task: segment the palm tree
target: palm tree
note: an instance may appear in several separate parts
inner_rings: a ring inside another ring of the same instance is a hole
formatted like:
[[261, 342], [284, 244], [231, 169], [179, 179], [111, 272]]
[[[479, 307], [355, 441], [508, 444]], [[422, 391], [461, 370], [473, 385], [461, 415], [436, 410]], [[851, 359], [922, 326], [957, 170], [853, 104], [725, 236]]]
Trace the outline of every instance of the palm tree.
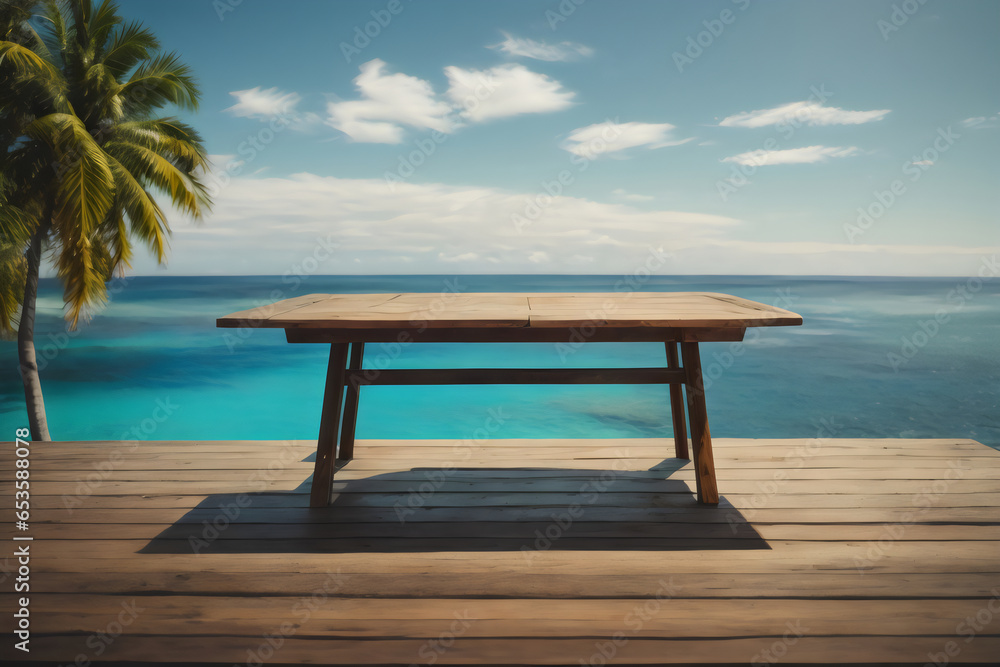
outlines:
[[[200, 177], [207, 168], [205, 152], [198, 132], [175, 117], [158, 117], [159, 110], [169, 105], [196, 110], [199, 92], [189, 69], [172, 53], [162, 53], [156, 36], [136, 22], [125, 24], [114, 2], [106, 0], [96, 8], [91, 0], [65, 1], [0, 0], [0, 106], [0, 192], [0, 275], [13, 278], [0, 292], [0, 327], [10, 331], [17, 325], [19, 362], [33, 440], [49, 440], [49, 436], [33, 342], [35, 306], [40, 265], [46, 249], [64, 289], [65, 315], [71, 329], [107, 300], [106, 282], [129, 268], [135, 240], [144, 243], [159, 262], [164, 262], [170, 228], [153, 194], [164, 194], [174, 206], [196, 220], [212, 205]], [[38, 4], [42, 6], [45, 29], [40, 36], [29, 19]]]

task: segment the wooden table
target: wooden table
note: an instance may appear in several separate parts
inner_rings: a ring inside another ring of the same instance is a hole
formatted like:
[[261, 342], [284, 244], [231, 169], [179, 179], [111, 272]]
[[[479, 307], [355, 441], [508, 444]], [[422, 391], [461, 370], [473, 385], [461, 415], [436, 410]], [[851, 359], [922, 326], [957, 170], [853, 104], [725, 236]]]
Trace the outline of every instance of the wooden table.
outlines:
[[[537, 293], [442, 293], [386, 294], [311, 294], [232, 314], [217, 320], [218, 328], [284, 328], [289, 343], [331, 343], [310, 502], [313, 507], [329, 506], [335, 470], [352, 458], [360, 388], [365, 385], [522, 384], [669, 384], [676, 458], [689, 459], [682, 386], [685, 390], [699, 503], [717, 504], [719, 500], [706, 407], [698, 342], [741, 342], [747, 327], [800, 325], [803, 318], [789, 311], [729, 295], [703, 292]], [[378, 342], [405, 347], [416, 342], [550, 342], [575, 348], [586, 342], [665, 342], [667, 366], [643, 368], [389, 369], [362, 368], [364, 343]]]

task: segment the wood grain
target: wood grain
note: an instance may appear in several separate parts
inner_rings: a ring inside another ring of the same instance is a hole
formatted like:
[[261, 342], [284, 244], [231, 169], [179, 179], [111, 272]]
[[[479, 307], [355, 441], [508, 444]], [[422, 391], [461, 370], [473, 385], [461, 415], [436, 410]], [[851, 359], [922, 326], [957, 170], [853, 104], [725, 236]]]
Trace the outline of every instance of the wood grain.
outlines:
[[[94, 442], [32, 444], [31, 654], [15, 655], [10, 640], [0, 647], [4, 664], [244, 664], [255, 655], [264, 664], [508, 664], [597, 664], [613, 646], [612, 664], [767, 664], [763, 651], [783, 650], [779, 664], [930, 664], [955, 642], [948, 664], [994, 664], [1000, 652], [1000, 591], [1000, 452], [968, 440], [847, 440], [713, 440], [723, 494], [716, 508], [696, 504], [694, 462], [654, 470], [672, 439], [498, 440], [484, 442], [458, 467], [453, 467], [457, 440], [358, 441], [356, 458], [339, 470], [335, 504], [311, 509], [306, 486], [314, 443], [306, 441]], [[0, 446], [3, 503], [13, 504], [14, 447]], [[0, 591], [0, 631], [11, 637], [16, 594]], [[611, 470], [618, 477], [588, 503], [586, 491]], [[440, 476], [445, 480], [424, 496], [407, 491]], [[0, 556], [0, 572], [17, 566], [9, 551]], [[970, 618], [986, 619], [967, 643]], [[281, 647], [260, 654], [270, 635]], [[566, 523], [573, 503], [584, 510]]]
[[623, 293], [534, 293], [368, 294], [310, 295], [228, 315], [217, 320], [218, 327], [242, 327], [249, 326], [273, 328], [380, 329], [525, 328], [735, 328], [798, 325], [803, 322], [800, 316], [787, 310], [728, 295], [704, 292], [627, 292]]

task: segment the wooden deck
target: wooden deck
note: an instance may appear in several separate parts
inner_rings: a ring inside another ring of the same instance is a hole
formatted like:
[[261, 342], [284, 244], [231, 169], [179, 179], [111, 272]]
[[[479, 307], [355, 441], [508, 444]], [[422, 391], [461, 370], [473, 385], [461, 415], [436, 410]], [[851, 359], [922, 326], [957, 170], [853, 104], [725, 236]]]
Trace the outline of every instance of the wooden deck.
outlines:
[[[98, 442], [31, 445], [31, 529], [12, 530], [14, 447], [0, 447], [5, 538], [0, 657], [85, 666], [90, 661], [250, 664], [766, 664], [829, 663], [943, 664], [1000, 662], [1000, 452], [969, 440], [737, 440], [715, 439], [721, 503], [717, 508], [696, 505], [692, 467], [671, 458], [672, 440], [359, 441], [355, 459], [337, 472], [333, 505], [309, 509], [308, 484], [315, 442]], [[30, 543], [30, 654], [14, 651], [14, 548]], [[13, 534], [33, 536], [33, 542], [12, 542]]]

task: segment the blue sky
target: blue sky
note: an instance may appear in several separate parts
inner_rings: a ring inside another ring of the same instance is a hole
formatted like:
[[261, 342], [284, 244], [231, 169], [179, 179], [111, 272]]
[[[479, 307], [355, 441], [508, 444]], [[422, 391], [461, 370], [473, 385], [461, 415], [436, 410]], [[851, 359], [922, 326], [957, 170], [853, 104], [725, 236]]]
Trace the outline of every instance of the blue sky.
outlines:
[[997, 153], [1000, 148], [1000, 2], [960, 0], [855, 1], [719, 0], [662, 1], [608, 0], [399, 1], [122, 0], [121, 12], [148, 25], [195, 70], [203, 91], [201, 109], [187, 117], [202, 133], [213, 159], [214, 212], [198, 227], [175, 214], [171, 257], [165, 270], [146, 257], [134, 263], [138, 274], [284, 274], [301, 266], [314, 273], [630, 273], [658, 256], [661, 274], [736, 274], [970, 275], [1000, 248]]

